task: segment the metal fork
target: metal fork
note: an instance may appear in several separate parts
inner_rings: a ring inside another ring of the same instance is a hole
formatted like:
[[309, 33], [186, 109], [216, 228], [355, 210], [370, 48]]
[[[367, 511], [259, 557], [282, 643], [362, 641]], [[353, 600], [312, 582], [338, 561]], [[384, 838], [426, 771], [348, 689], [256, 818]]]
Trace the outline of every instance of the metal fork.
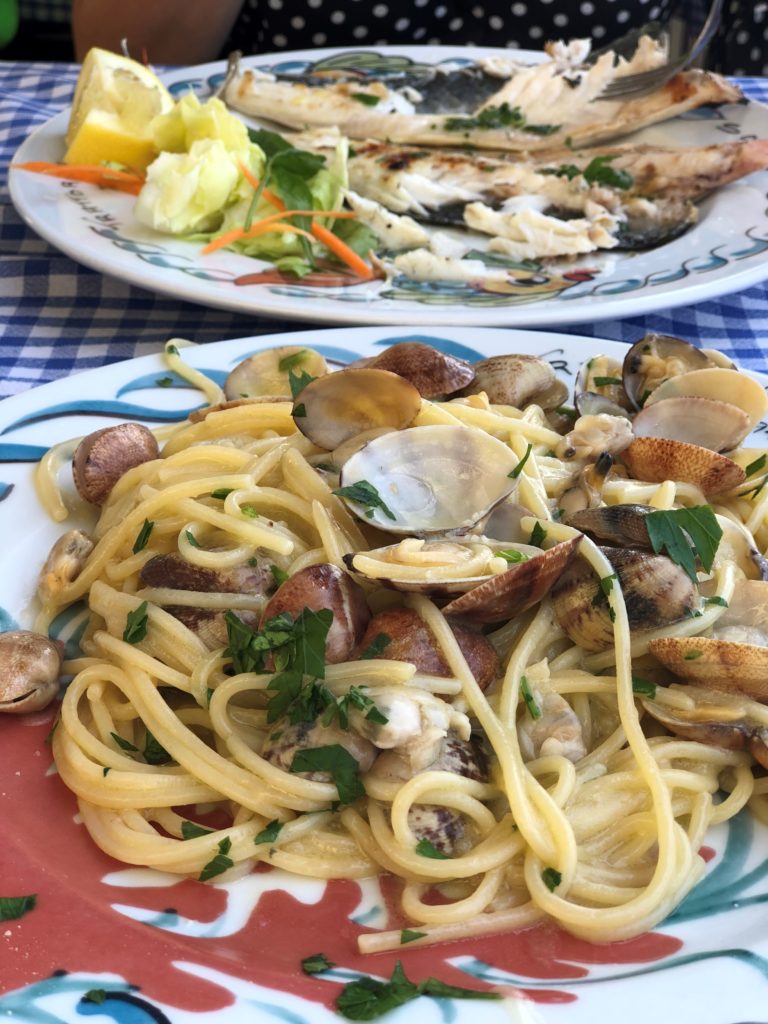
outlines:
[[713, 0], [705, 21], [699, 34], [687, 51], [675, 59], [661, 66], [641, 72], [620, 77], [609, 83], [597, 99], [631, 99], [653, 91], [661, 87], [678, 72], [693, 62], [709, 43], [718, 27], [722, 16], [723, 0]]

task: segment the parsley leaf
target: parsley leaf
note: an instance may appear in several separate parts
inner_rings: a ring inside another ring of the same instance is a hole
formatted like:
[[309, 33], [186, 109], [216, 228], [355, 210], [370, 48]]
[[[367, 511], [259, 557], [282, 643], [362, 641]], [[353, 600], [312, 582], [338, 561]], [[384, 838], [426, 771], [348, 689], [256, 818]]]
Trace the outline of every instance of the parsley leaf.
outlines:
[[233, 488], [220, 488], [211, 492], [211, 497], [215, 499], [222, 500], [226, 499], [229, 494], [233, 493]]
[[500, 557], [510, 564], [517, 564], [529, 560], [530, 556], [523, 552], [513, 549], [509, 549], [507, 550], [498, 550], [494, 552], [494, 557]]
[[374, 485], [365, 480], [361, 480], [351, 485], [338, 488], [332, 491], [334, 495], [345, 498], [364, 507], [366, 517], [372, 518], [376, 508], [381, 508], [382, 512], [391, 520], [395, 520], [396, 516], [386, 504]]
[[344, 986], [335, 1003], [338, 1012], [347, 1019], [363, 1021], [372, 1020], [422, 995], [438, 998], [501, 999], [500, 994], [493, 992], [485, 992], [453, 986], [431, 977], [417, 984], [410, 981], [403, 971], [402, 964], [398, 960], [388, 983], [367, 977], [362, 977]]
[[550, 892], [553, 892], [560, 884], [562, 880], [562, 874], [554, 868], [548, 867], [542, 871], [542, 879]]
[[302, 959], [301, 964], [302, 970], [305, 974], [310, 975], [318, 974], [328, 970], [333, 969], [336, 965], [332, 962], [322, 953], [318, 953]]
[[447, 855], [440, 850], [428, 839], [422, 838], [417, 843], [415, 847], [415, 852], [421, 856], [433, 859], [449, 859]]
[[168, 388], [172, 386], [174, 380], [169, 376], [165, 376], [155, 380], [156, 386], [164, 388]]
[[560, 125], [529, 124], [519, 106], [511, 107], [507, 101], [499, 105], [485, 107], [475, 116], [461, 116], [447, 117], [442, 124], [445, 131], [466, 131], [476, 129], [486, 130], [504, 128], [518, 129], [541, 135], [547, 135], [555, 133], [559, 129]]
[[231, 611], [226, 611], [225, 616], [229, 642], [224, 654], [231, 658], [235, 673], [264, 671], [266, 655], [289, 644], [292, 640], [294, 624], [290, 614], [285, 612], [266, 621], [260, 631], [254, 631], [244, 623]]
[[193, 822], [184, 819], [181, 826], [182, 839], [187, 840], [198, 837], [211, 834], [213, 830], [205, 828]]
[[529, 542], [532, 546], [541, 547], [547, 535], [546, 530], [537, 521], [532, 530]]
[[294, 773], [319, 771], [328, 772], [337, 788], [340, 804], [350, 804], [365, 794], [365, 790], [359, 778], [359, 763], [341, 744], [330, 745], [296, 751], [289, 770]]
[[532, 694], [529, 683], [526, 676], [522, 676], [520, 683], [520, 691], [526, 705], [528, 711], [532, 719], [536, 720], [542, 717], [542, 712], [535, 700]]
[[745, 473], [747, 478], [762, 470], [765, 466], [768, 460], [768, 456], [764, 453], [758, 458], [746, 466]]
[[521, 473], [532, 452], [532, 444], [528, 443], [525, 454], [515, 467], [508, 473], [508, 478], [517, 479]]
[[304, 371], [294, 374], [292, 370], [289, 370], [288, 378], [292, 397], [295, 400], [307, 385], [317, 378]]
[[127, 752], [138, 752], [138, 747], [115, 732], [111, 732], [110, 735], [118, 746], [123, 750]]
[[359, 660], [367, 660], [377, 658], [391, 642], [391, 637], [384, 633], [378, 633], [371, 643], [365, 649], [359, 656]]
[[366, 106], [374, 107], [380, 102], [380, 97], [369, 93], [351, 93], [350, 98]]
[[599, 387], [604, 386], [623, 385], [623, 382], [621, 378], [606, 376], [595, 376], [593, 379], [593, 384]]
[[305, 361], [309, 354], [308, 349], [301, 349], [282, 358], [277, 365], [280, 372], [287, 372], [298, 366], [301, 362]]
[[268, 823], [263, 830], [258, 833], [254, 838], [254, 844], [259, 845], [265, 843], [273, 843], [277, 838], [284, 824], [275, 819]]
[[199, 881], [206, 881], [224, 872], [234, 866], [234, 862], [228, 855], [231, 849], [231, 839], [226, 837], [218, 843], [218, 853], [203, 868], [199, 876]]
[[693, 582], [697, 582], [694, 554], [697, 554], [705, 571], [710, 571], [723, 532], [710, 505], [689, 508], [655, 511], [646, 515], [644, 521], [647, 526], [650, 541], [655, 553], [663, 552], [686, 572]]
[[132, 550], [135, 555], [146, 547], [154, 526], [154, 522], [145, 518], [144, 523], [139, 532], [133, 545]]
[[275, 564], [270, 564], [270, 570], [275, 583], [279, 587], [288, 579], [288, 575], [285, 571]]
[[637, 695], [647, 697], [651, 699], [655, 699], [657, 686], [650, 681], [643, 678], [632, 676], [632, 685], [633, 693]]
[[126, 620], [126, 625], [123, 635], [123, 640], [128, 643], [133, 644], [140, 642], [145, 639], [147, 633], [148, 613], [148, 601], [143, 601], [135, 610], [128, 613]]
[[148, 729], [146, 730], [145, 747], [143, 753], [144, 758], [147, 764], [154, 765], [160, 765], [167, 764], [172, 761], [171, 756]]
[[91, 989], [84, 994], [82, 998], [85, 1001], [99, 1005], [103, 1004], [107, 997], [107, 992], [103, 989]]
[[7, 921], [19, 919], [34, 909], [36, 905], [37, 895], [32, 893], [31, 895], [16, 897], [0, 897], [0, 921]]
[[704, 599], [704, 605], [714, 605], [728, 608], [728, 602], [720, 596], [716, 595]]

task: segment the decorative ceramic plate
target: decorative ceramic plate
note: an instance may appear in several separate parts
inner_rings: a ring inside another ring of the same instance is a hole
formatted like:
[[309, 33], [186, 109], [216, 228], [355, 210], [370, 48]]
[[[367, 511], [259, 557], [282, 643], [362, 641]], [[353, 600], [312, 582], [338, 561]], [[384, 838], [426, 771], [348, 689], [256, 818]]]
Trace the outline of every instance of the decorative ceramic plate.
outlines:
[[[572, 262], [530, 264], [511, 272], [508, 282], [483, 287], [452, 283], [419, 283], [397, 275], [392, 281], [322, 287], [257, 279], [268, 265], [227, 250], [201, 256], [199, 243], [166, 237], [140, 225], [132, 216], [133, 197], [22, 171], [10, 171], [10, 191], [17, 210], [35, 231], [77, 261], [137, 285], [190, 301], [233, 310], [328, 323], [514, 325], [559, 324], [634, 315], [711, 298], [746, 287], [768, 277], [768, 213], [765, 202], [768, 172], [760, 172], [724, 188], [701, 202], [699, 223], [677, 240], [644, 253], [597, 253]], [[631, 140], [680, 146], [720, 143], [746, 138], [768, 138], [768, 107], [753, 102], [701, 109], [636, 134]], [[413, 63], [468, 62], [466, 48], [405, 47], [372, 52], [317, 50], [247, 59], [247, 65], [293, 72], [355, 66], [367, 72], [385, 73]], [[38, 160], [61, 161], [68, 114], [65, 110], [33, 133], [18, 150], [13, 162]], [[210, 95], [223, 81], [223, 65], [218, 63], [174, 71], [164, 79], [176, 96], [191, 88], [202, 98]], [[509, 57], [509, 50], [472, 49], [473, 58], [496, 53]], [[524, 59], [539, 60], [541, 54], [523, 53]]]
[[[610, 945], [592, 945], [546, 924], [511, 934], [365, 957], [356, 952], [356, 935], [386, 925], [391, 893], [386, 879], [360, 882], [296, 880], [277, 870], [260, 870], [232, 883], [207, 885], [150, 870], [128, 868], [99, 852], [78, 820], [74, 798], [57, 777], [46, 742], [54, 712], [50, 710], [26, 717], [0, 716], [0, 791], [3, 827], [0, 848], [0, 897], [37, 894], [37, 907], [20, 919], [0, 923], [0, 1019], [27, 1024], [75, 1024], [87, 1015], [124, 1024], [323, 1024], [340, 1019], [331, 1008], [342, 984], [363, 973], [389, 978], [398, 955], [412, 980], [433, 976], [451, 984], [500, 991], [504, 1001], [484, 1002], [421, 998], [386, 1018], [405, 1024], [599, 1024], [619, 1019], [625, 1024], [678, 1024], [682, 1019], [704, 1024], [768, 1022], [768, 831], [745, 812], [707, 836], [708, 875], [662, 926], [641, 938]], [[200, 394], [169, 373], [159, 356], [149, 356], [80, 374], [5, 400], [0, 407], [0, 630], [31, 624], [37, 571], [62, 526], [49, 520], [35, 499], [33, 467], [50, 444], [131, 418], [151, 425], [178, 420], [202, 403]], [[622, 357], [625, 347], [616, 342], [514, 331], [434, 329], [416, 338], [469, 360], [513, 350], [544, 356], [570, 385], [586, 350]], [[406, 338], [402, 332], [354, 329], [291, 334], [291, 344], [313, 346], [333, 362], [343, 363]], [[184, 349], [187, 362], [220, 381], [236, 363], [261, 348], [279, 345], [284, 338], [261, 336]], [[75, 650], [84, 615], [70, 609], [57, 618], [52, 631]], [[320, 951], [339, 966], [317, 978], [301, 973], [300, 959]]]

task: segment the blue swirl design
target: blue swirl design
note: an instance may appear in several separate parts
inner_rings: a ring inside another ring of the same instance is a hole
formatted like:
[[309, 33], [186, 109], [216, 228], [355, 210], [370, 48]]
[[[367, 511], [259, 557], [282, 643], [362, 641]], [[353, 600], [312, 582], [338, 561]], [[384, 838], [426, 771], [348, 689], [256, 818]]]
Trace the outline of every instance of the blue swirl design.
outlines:
[[118, 1024], [171, 1024], [169, 1018], [161, 1010], [144, 999], [129, 992], [107, 990], [103, 999], [95, 1000], [86, 994], [77, 1002], [76, 1011], [81, 1016], [94, 1016], [103, 1015], [109, 1017]]
[[3, 608], [0, 607], [0, 633], [8, 632], [9, 631], [19, 629], [19, 625], [12, 615]]
[[10, 495], [14, 489], [15, 485], [10, 483], [0, 482], [0, 502], [6, 500]]
[[[10, 444], [0, 443], [0, 463], [38, 462], [48, 451], [47, 447], [34, 445], [22, 444]], [[7, 497], [6, 493], [3, 497]]]
[[[27, 414], [12, 422], [0, 431], [0, 435], [9, 433], [25, 425], [32, 423], [74, 414], [100, 416], [117, 416], [125, 420], [136, 419], [164, 422], [173, 422], [187, 418], [189, 414], [203, 407], [203, 403], [186, 409], [165, 410], [110, 400], [88, 400], [63, 403]], [[4, 461], [34, 461], [30, 458], [6, 459]], [[47, 448], [39, 448], [37, 459], [46, 453]], [[0, 445], [0, 461], [3, 461], [3, 448], [15, 447]], [[32, 450], [33, 446], [15, 446]]]
[[[116, 398], [133, 391], [148, 389], [155, 390], [159, 388], [163, 390], [176, 389], [191, 389], [196, 390], [195, 386], [173, 371], [160, 370], [156, 372], [138, 377], [122, 385], [116, 392]], [[198, 371], [216, 382], [219, 386], [223, 386], [227, 373], [217, 369], [203, 368]], [[168, 385], [160, 385], [159, 380], [171, 380]]]
[[80, 641], [90, 618], [87, 604], [83, 601], [79, 601], [63, 609], [53, 620], [49, 626], [48, 633], [51, 638], [61, 640], [65, 646], [65, 658], [70, 660], [81, 657]]

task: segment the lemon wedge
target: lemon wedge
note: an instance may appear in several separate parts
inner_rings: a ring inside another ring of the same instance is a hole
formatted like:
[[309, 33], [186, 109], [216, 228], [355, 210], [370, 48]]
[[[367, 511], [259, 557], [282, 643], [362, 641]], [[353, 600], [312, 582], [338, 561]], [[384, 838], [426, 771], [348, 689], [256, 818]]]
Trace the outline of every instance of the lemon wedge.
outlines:
[[149, 126], [156, 115], [168, 112], [173, 106], [173, 99], [166, 88], [149, 68], [127, 57], [97, 48], [92, 48], [85, 57], [76, 86], [67, 134], [64, 162], [70, 164], [116, 162], [142, 172], [157, 155]]

